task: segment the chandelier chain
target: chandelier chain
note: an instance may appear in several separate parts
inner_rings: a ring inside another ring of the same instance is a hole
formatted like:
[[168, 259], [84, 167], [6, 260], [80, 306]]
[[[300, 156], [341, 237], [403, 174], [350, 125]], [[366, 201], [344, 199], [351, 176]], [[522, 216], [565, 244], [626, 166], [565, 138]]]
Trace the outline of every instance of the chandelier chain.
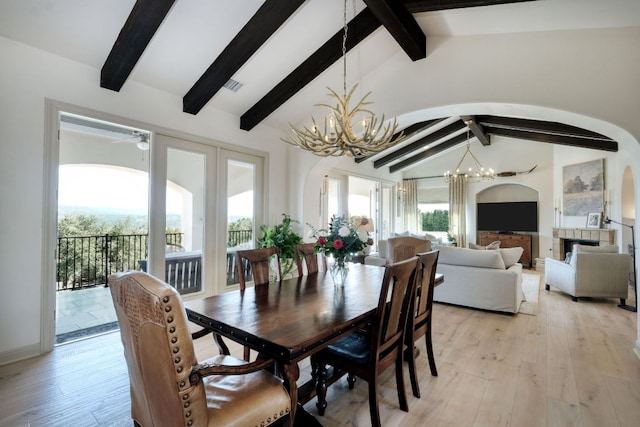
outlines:
[[[362, 157], [381, 152], [406, 138], [401, 131], [394, 139], [398, 125], [395, 117], [392, 123], [385, 124], [385, 115], [378, 119], [366, 106], [373, 103], [366, 100], [370, 92], [365, 95], [352, 109], [348, 106], [358, 85], [357, 82], [347, 93], [347, 58], [346, 60], [348, 31], [347, 10], [347, 0], [343, 1], [343, 30], [342, 49], [343, 71], [343, 93], [341, 97], [329, 87], [329, 96], [336, 100], [338, 105], [315, 104], [328, 109], [328, 113], [320, 124], [311, 116], [312, 127], [297, 128], [290, 123], [288, 138], [282, 138], [284, 142], [297, 146], [320, 156], [344, 156]], [[355, 17], [355, 1], [353, 5]]]

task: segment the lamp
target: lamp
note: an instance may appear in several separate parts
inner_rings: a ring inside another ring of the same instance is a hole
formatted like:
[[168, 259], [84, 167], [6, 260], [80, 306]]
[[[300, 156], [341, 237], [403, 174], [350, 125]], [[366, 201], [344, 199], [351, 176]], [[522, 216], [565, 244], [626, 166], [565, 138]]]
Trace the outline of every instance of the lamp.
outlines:
[[[373, 222], [370, 218], [356, 218], [354, 224], [357, 230], [360, 230], [368, 232], [373, 232], [374, 230], [374, 226]], [[363, 222], [363, 219], [367, 220]]]
[[[493, 180], [495, 177], [495, 173], [493, 169], [484, 169], [476, 157], [472, 153], [470, 149], [470, 129], [471, 119], [464, 122], [467, 126], [467, 143], [466, 150], [456, 167], [453, 173], [447, 171], [444, 175], [444, 179], [446, 183], [461, 181], [468, 182], [476, 182]], [[468, 154], [470, 156], [473, 163], [474, 168], [470, 167], [467, 172], [463, 173], [460, 172], [460, 168]]]
[[631, 229], [632, 241], [632, 249], [633, 271], [633, 285], [634, 289], [635, 301], [636, 306], [625, 305], [619, 304], [618, 307], [619, 307], [632, 312], [637, 312], [637, 304], [638, 306], [637, 297], [637, 286], [636, 263], [636, 259], [635, 255], [636, 251], [635, 246], [635, 241], [634, 226], [626, 224], [612, 220], [607, 216], [604, 221], [605, 224], [613, 223], [628, 227]]
[[346, 83], [347, 64], [346, 60], [347, 22], [347, 0], [344, 0], [342, 53], [343, 65], [343, 94], [341, 98], [331, 87], [328, 95], [338, 101], [336, 106], [325, 104], [315, 104], [329, 109], [328, 115], [324, 119], [322, 130], [313, 117], [311, 118], [312, 124], [311, 128], [305, 127], [298, 129], [289, 122], [288, 138], [281, 139], [287, 143], [300, 147], [322, 157], [343, 155], [357, 157], [362, 157], [380, 152], [396, 144], [405, 138], [402, 133], [393, 139], [394, 134], [398, 126], [396, 119], [383, 127], [385, 119], [384, 114], [380, 120], [369, 110], [363, 107], [373, 103], [366, 101], [371, 92], [367, 93], [354, 108], [350, 109], [349, 104], [353, 94], [358, 85], [354, 85], [348, 93]]

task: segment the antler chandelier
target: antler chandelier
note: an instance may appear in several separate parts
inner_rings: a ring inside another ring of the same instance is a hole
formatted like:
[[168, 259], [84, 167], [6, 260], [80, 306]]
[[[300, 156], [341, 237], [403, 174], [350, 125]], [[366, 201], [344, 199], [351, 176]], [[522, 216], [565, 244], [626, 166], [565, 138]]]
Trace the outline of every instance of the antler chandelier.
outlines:
[[[493, 180], [495, 177], [495, 173], [493, 169], [485, 169], [473, 154], [470, 149], [470, 126], [472, 122], [470, 119], [464, 122], [467, 126], [467, 143], [466, 150], [456, 167], [454, 172], [447, 171], [444, 175], [444, 181], [447, 183], [460, 181], [469, 182], [476, 182]], [[461, 172], [460, 168], [463, 164], [464, 160], [467, 155], [470, 155], [474, 167], [469, 167], [466, 172]]]
[[316, 104], [316, 106], [325, 107], [330, 110], [325, 117], [321, 128], [313, 117], [311, 117], [312, 124], [310, 128], [305, 126], [301, 129], [289, 124], [288, 138], [281, 139], [287, 143], [303, 148], [319, 156], [345, 156], [361, 157], [380, 152], [400, 142], [404, 137], [402, 133], [393, 139], [394, 134], [398, 126], [395, 117], [392, 122], [383, 127], [385, 119], [384, 114], [381, 119], [376, 118], [372, 111], [364, 107], [373, 103], [366, 100], [371, 92], [367, 93], [352, 110], [349, 106], [352, 96], [358, 85], [354, 85], [348, 93], [346, 84], [347, 74], [346, 49], [347, 35], [347, 0], [345, 0], [343, 14], [343, 37], [342, 48], [343, 70], [343, 96], [341, 97], [329, 87], [329, 96], [337, 100], [337, 105]]

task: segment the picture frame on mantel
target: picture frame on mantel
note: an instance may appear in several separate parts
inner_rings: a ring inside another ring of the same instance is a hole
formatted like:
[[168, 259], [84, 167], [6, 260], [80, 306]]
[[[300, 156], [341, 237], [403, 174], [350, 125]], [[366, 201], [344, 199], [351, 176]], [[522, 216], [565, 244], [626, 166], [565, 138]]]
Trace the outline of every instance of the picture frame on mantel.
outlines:
[[586, 228], [592, 228], [597, 229], [601, 228], [602, 224], [602, 213], [600, 212], [589, 212], [587, 216], [587, 219]]

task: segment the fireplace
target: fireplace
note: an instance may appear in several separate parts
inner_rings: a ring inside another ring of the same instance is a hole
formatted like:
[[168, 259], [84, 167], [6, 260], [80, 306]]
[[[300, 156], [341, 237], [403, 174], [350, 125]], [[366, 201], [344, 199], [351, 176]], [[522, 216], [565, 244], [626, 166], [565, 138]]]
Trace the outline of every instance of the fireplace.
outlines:
[[566, 252], [571, 252], [573, 248], [573, 245], [578, 244], [582, 245], [595, 246], [599, 246], [600, 242], [596, 240], [571, 239], [563, 239], [564, 250], [564, 254], [568, 253]]
[[615, 229], [596, 229], [564, 228], [553, 228], [553, 258], [557, 260], [564, 260], [566, 252], [570, 252], [573, 245], [577, 243], [581, 244], [597, 246], [610, 245], [615, 244]]

